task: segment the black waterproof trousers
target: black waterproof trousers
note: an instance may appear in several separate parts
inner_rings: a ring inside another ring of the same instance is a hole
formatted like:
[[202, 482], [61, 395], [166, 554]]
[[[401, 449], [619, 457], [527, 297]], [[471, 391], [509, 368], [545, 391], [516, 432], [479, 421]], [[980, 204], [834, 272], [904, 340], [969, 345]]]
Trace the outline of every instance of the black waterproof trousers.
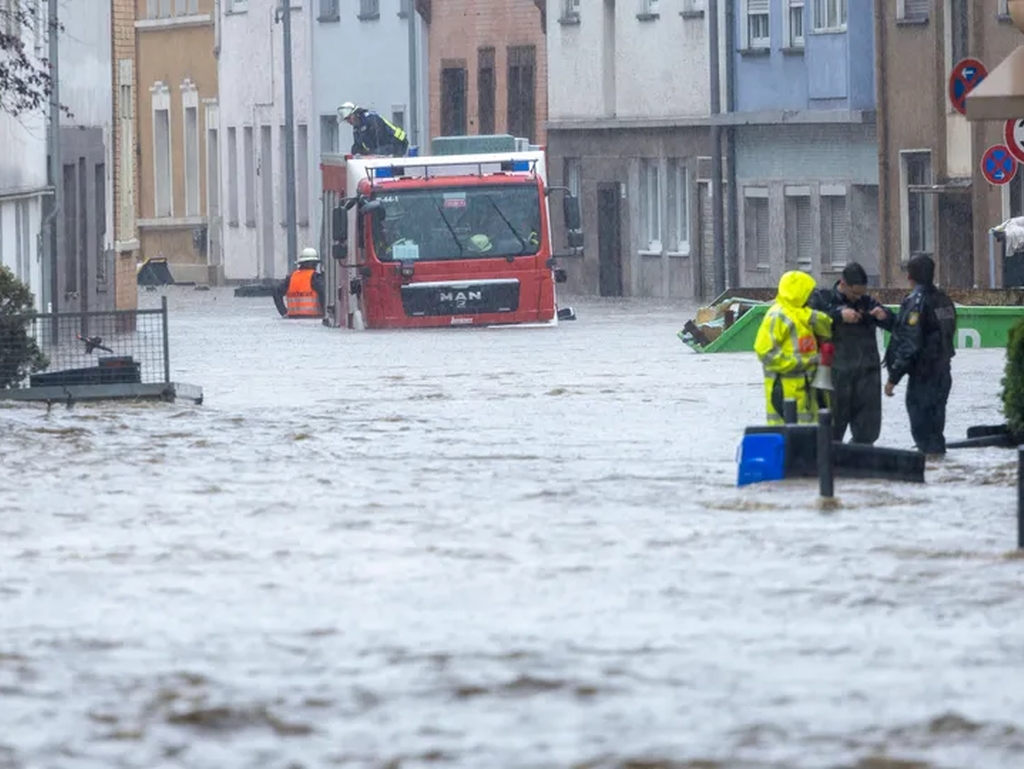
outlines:
[[872, 445], [878, 439], [881, 427], [882, 407], [882, 388], [880, 368], [865, 368], [867, 369], [833, 370], [832, 375], [833, 390], [831, 396], [834, 441], [843, 441], [848, 427], [850, 428], [853, 443]]
[[910, 373], [906, 395], [906, 406], [909, 418], [912, 436], [919, 451], [929, 454], [946, 454], [946, 445], [944, 434], [947, 403], [951, 388], [951, 369], [948, 363], [925, 375]]

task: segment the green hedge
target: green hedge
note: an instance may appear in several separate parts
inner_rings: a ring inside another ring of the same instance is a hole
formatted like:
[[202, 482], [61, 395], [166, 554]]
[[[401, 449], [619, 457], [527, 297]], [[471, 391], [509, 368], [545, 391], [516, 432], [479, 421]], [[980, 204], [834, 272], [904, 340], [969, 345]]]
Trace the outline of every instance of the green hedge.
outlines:
[[26, 317], [34, 314], [34, 296], [27, 286], [18, 279], [9, 268], [0, 263], [0, 389], [16, 386], [29, 374], [46, 368], [50, 363], [29, 333]]
[[1024, 435], [1024, 318], [1013, 326], [1008, 334], [1007, 355], [1001, 393], [1004, 414], [1011, 432], [1015, 435]]

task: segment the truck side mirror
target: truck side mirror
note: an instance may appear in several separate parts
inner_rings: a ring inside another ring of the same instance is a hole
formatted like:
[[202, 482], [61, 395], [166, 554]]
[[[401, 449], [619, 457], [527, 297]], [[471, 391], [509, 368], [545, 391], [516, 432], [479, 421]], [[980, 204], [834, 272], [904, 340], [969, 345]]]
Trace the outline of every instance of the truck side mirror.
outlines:
[[345, 243], [348, 239], [348, 218], [346, 209], [340, 206], [333, 208], [332, 215], [332, 228], [333, 240], [340, 243]]
[[563, 196], [563, 210], [566, 229], [569, 231], [576, 231], [581, 229], [581, 219], [579, 201], [575, 196], [569, 195]]
[[332, 256], [334, 260], [341, 261], [345, 259], [346, 253], [345, 243], [336, 242], [332, 244]]
[[574, 248], [581, 248], [584, 244], [584, 238], [583, 233], [579, 230], [570, 230], [567, 234], [567, 239], [569, 247]]

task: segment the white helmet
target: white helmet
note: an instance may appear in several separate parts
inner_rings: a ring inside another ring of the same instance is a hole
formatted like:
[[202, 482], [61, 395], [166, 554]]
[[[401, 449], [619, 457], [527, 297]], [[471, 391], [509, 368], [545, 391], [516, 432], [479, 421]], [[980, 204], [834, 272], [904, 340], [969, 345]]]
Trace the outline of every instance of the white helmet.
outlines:
[[317, 250], [311, 247], [308, 247], [303, 250], [298, 258], [297, 263], [300, 264], [311, 262], [318, 262], [320, 261]]
[[341, 120], [346, 120], [356, 111], [356, 106], [351, 102], [346, 102], [338, 108], [338, 115]]

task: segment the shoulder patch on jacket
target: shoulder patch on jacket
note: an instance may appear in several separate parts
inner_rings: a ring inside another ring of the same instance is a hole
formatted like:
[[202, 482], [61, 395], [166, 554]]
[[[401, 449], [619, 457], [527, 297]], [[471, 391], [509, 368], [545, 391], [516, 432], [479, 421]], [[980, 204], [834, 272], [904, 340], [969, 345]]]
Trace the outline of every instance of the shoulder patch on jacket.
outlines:
[[916, 326], [919, 321], [919, 316], [921, 314], [917, 311], [913, 311], [908, 314], [907, 321], [908, 326]]

